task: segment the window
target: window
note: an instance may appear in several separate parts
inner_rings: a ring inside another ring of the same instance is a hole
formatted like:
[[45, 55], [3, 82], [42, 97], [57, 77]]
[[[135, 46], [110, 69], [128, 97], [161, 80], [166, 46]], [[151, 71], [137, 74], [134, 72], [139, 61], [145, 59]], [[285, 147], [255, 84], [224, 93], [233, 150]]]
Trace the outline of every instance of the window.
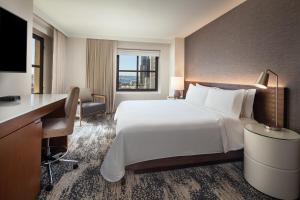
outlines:
[[154, 54], [144, 53], [138, 52], [140, 53], [126, 52], [119, 52], [117, 56], [117, 91], [157, 91], [158, 85], [158, 66], [159, 60], [158, 53]]
[[43, 92], [43, 59], [44, 43], [44, 39], [41, 37], [34, 34], [33, 33], [32, 44], [32, 60], [31, 79], [32, 79], [31, 84], [31, 93], [34, 94], [42, 94]]

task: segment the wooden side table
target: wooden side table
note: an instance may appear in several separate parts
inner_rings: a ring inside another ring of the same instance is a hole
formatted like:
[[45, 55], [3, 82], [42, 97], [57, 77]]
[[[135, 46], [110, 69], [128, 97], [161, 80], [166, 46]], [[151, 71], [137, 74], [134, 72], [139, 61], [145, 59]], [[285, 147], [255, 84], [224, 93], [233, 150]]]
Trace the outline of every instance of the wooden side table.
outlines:
[[296, 199], [299, 197], [300, 185], [300, 135], [293, 131], [287, 129], [283, 129], [280, 131], [272, 131], [265, 128], [263, 124], [249, 124], [245, 126], [244, 133], [244, 177], [253, 187], [266, 194], [281, 199]]

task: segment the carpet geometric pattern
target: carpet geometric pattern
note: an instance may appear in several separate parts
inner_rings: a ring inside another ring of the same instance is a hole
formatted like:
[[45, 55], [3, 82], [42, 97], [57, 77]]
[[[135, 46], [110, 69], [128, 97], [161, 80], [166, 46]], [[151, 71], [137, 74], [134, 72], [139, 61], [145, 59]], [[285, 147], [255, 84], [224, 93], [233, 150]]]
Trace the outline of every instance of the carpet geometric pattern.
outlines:
[[48, 177], [46, 169], [42, 166], [41, 184], [42, 188], [38, 199], [57, 200], [94, 200], [92, 199], [114, 200], [118, 199], [123, 200], [131, 199], [135, 200], [146, 199], [153, 200], [170, 199], [174, 200], [193, 199], [208, 199], [241, 200], [239, 199], [267, 200], [272, 198], [263, 194], [252, 187], [243, 179], [243, 162], [236, 162], [195, 167], [158, 172], [141, 174], [135, 174], [128, 171], [123, 179], [116, 183], [111, 183], [104, 180], [100, 173], [100, 167], [104, 157], [112, 142], [115, 136], [115, 123], [110, 119], [104, 119], [99, 116], [82, 123], [81, 128], [78, 122], [75, 123], [74, 133], [69, 136], [69, 152], [66, 158], [79, 160], [79, 169], [72, 170], [72, 165], [67, 163], [61, 163], [53, 164], [52, 168], [54, 181], [54, 189], [50, 192], [45, 191], [48, 181]]

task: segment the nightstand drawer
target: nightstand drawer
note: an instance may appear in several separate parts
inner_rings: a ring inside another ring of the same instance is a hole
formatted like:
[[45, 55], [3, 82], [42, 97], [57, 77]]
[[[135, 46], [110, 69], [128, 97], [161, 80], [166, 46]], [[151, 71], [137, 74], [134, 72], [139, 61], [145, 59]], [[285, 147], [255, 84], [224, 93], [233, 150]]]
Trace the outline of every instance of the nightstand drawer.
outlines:
[[284, 169], [295, 170], [300, 168], [300, 140], [288, 140], [276, 139], [259, 135], [249, 131], [245, 129], [244, 140], [244, 152], [248, 155], [253, 159], [261, 163], [280, 169]]
[[260, 191], [274, 197], [281, 199], [296, 199], [299, 197], [299, 193], [300, 183], [299, 184], [300, 169], [296, 170], [282, 170], [270, 167], [262, 164], [256, 161], [251, 158], [245, 153], [244, 158], [244, 175], [246, 180], [254, 187]]

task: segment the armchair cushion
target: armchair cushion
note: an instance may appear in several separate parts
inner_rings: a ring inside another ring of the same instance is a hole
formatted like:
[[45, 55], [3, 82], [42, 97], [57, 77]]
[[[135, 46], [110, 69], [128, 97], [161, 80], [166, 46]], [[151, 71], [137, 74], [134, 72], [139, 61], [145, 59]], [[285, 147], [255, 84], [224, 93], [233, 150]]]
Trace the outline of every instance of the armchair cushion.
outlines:
[[81, 115], [84, 116], [86, 116], [101, 112], [105, 112], [106, 111], [106, 107], [105, 103], [97, 102], [84, 102], [86, 103], [82, 103], [82, 111]]

